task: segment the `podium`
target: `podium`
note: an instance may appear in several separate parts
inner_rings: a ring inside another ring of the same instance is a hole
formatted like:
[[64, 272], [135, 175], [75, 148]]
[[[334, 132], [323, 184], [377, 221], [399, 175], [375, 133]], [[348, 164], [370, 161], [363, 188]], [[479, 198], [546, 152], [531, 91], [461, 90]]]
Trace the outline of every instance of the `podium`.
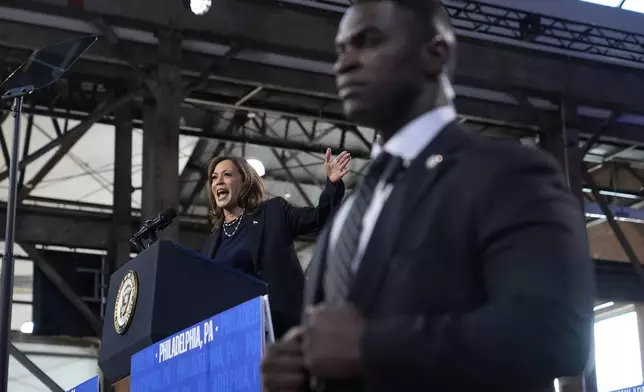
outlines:
[[268, 294], [268, 288], [265, 282], [218, 263], [170, 241], [159, 241], [152, 245], [117, 271], [111, 276], [98, 362], [105, 379], [114, 386], [115, 391], [129, 391], [129, 376], [132, 356], [174, 334], [211, 317]]

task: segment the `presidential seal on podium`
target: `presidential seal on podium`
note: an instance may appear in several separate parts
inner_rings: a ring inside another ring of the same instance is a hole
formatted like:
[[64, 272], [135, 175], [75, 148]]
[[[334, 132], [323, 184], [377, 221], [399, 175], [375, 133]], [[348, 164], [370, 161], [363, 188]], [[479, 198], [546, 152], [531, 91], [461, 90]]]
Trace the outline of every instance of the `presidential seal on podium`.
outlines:
[[127, 330], [131, 323], [134, 313], [136, 305], [138, 293], [138, 280], [135, 272], [131, 270], [126, 273], [121, 282], [115, 299], [114, 318], [114, 326], [117, 333], [123, 335]]

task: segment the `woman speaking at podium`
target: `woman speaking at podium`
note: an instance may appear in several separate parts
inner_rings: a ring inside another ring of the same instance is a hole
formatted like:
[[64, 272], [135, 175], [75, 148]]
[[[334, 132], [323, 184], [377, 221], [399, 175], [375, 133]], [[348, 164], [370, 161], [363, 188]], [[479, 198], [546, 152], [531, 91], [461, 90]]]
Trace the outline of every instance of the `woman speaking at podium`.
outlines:
[[204, 255], [265, 281], [268, 285], [274, 330], [277, 338], [299, 322], [304, 285], [304, 275], [293, 244], [297, 236], [315, 233], [321, 229], [342, 201], [345, 189], [342, 179], [349, 171], [350, 155], [346, 150], [332, 160], [330, 148], [325, 155], [326, 184], [316, 207], [294, 207], [281, 197], [264, 200], [264, 186], [258, 174], [242, 157], [216, 157], [209, 162], [207, 169], [209, 181], [208, 193], [211, 205], [211, 216], [213, 230], [204, 247]]

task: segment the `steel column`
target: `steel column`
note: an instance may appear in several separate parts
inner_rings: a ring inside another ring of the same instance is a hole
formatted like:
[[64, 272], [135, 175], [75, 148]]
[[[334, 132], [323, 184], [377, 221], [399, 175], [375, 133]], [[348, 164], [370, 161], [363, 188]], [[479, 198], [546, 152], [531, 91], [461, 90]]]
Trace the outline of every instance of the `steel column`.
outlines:
[[14, 130], [11, 153], [11, 160], [9, 170], [9, 189], [5, 233], [5, 253], [2, 259], [2, 294], [0, 300], [0, 390], [7, 392], [9, 364], [9, 335], [11, 327], [12, 306], [15, 262], [14, 257], [15, 234], [16, 228], [17, 179], [19, 162], [20, 128], [19, 116], [21, 115], [24, 97], [20, 96], [14, 100]]
[[[566, 182], [569, 190], [579, 202], [579, 206], [583, 209], [583, 158], [584, 154], [579, 147], [579, 132], [566, 126], [576, 111], [574, 106], [561, 99], [558, 106], [558, 124], [540, 123], [542, 134], [540, 140], [541, 147], [551, 152], [560, 163], [564, 173]], [[594, 370], [594, 357], [589, 355], [587, 370], [577, 377], [567, 377], [560, 380], [562, 391], [571, 391], [579, 389], [584, 392], [597, 392], [596, 377]], [[538, 121], [538, 116], [536, 112], [533, 113]]]
[[115, 135], [113, 205], [112, 224], [107, 256], [107, 267], [110, 275], [129, 260], [130, 248], [129, 239], [132, 234], [131, 216], [132, 190], [132, 131], [133, 127], [132, 118], [132, 111], [130, 105], [125, 105], [117, 110], [115, 114]]
[[[574, 108], [567, 104], [562, 100], [559, 104], [559, 120], [558, 124], [543, 123], [539, 125], [542, 131], [540, 142], [541, 147], [553, 154], [562, 167], [568, 188], [575, 196], [579, 202], [580, 208], [582, 208], [583, 195], [582, 170], [582, 166], [583, 155], [579, 148], [579, 133], [574, 129], [569, 128], [567, 125], [569, 119], [570, 113], [574, 113]], [[538, 117], [537, 113], [534, 114]]]
[[[181, 37], [178, 33], [171, 31], [162, 31], [158, 33], [159, 43], [158, 47], [159, 55], [159, 61], [156, 73], [156, 79], [147, 83], [154, 98], [154, 103], [148, 102], [145, 111], [143, 157], [142, 212], [142, 220], [152, 219], [163, 210], [167, 208], [179, 208], [179, 175], [178, 171], [179, 149], [179, 123], [181, 115], [180, 105], [183, 100], [183, 91], [180, 65], [182, 53]], [[179, 232], [179, 225], [172, 224], [159, 234], [159, 238], [178, 240]]]
[[562, 99], [559, 106], [560, 124], [562, 143], [562, 159], [569, 191], [575, 195], [581, 206], [583, 201], [583, 187], [582, 174], [583, 154], [579, 147], [580, 142], [579, 133], [576, 129], [572, 129], [567, 126], [569, 116], [576, 111], [576, 107], [568, 104]]
[[[563, 149], [561, 159], [563, 162], [566, 178], [570, 192], [574, 195], [579, 202], [582, 209], [584, 205], [583, 171], [583, 160], [585, 152], [581, 150], [578, 130], [569, 128], [567, 124], [571, 118], [575, 116], [576, 111], [576, 107], [570, 104], [562, 99], [559, 104], [559, 110], [562, 145]], [[587, 365], [580, 377], [574, 379], [581, 384], [582, 392], [597, 392], [597, 384], [595, 368], [594, 347], [594, 340], [591, 334], [590, 339], [592, 347], [589, 354]]]

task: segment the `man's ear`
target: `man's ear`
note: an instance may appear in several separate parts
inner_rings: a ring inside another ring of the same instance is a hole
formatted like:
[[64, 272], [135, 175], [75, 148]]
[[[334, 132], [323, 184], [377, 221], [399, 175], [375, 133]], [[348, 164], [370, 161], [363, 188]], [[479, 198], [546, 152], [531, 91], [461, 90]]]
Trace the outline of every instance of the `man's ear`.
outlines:
[[448, 67], [451, 51], [451, 47], [448, 42], [444, 39], [442, 35], [437, 35], [423, 45], [422, 54], [421, 52], [423, 67], [426, 75], [435, 77], [443, 72]]

